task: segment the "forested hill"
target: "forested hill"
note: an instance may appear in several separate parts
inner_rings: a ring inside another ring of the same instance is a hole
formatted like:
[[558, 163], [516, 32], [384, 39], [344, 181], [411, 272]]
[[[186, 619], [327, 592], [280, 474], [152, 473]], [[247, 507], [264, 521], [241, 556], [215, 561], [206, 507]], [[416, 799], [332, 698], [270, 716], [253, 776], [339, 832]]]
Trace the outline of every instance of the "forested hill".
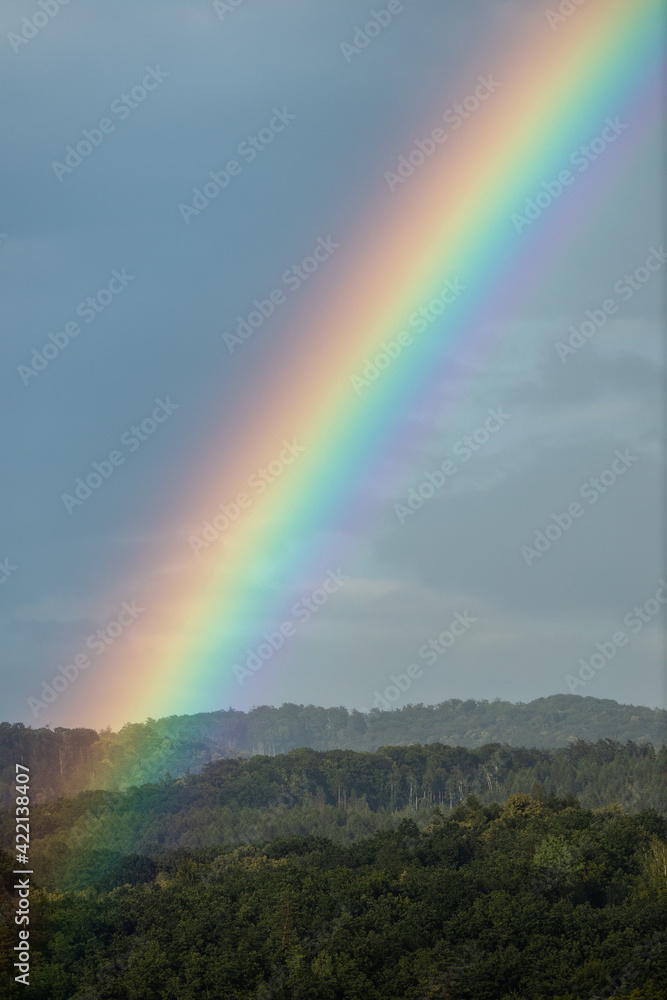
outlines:
[[[433, 744], [382, 748], [377, 752], [292, 750], [287, 754], [215, 761], [198, 774], [117, 792], [95, 791], [30, 806], [32, 994], [39, 1000], [118, 1000], [125, 997], [234, 1000], [422, 999], [447, 996], [468, 1000], [523, 998], [661, 1000], [667, 995], [667, 748], [603, 740], [551, 750], [488, 746], [472, 749]], [[13, 975], [16, 900], [13, 849], [16, 824], [13, 811], [0, 814], [0, 981]]]
[[[436, 807], [446, 814], [473, 794], [481, 803], [503, 802], [517, 793], [570, 801], [591, 809], [610, 808], [637, 814], [652, 810], [667, 817], [667, 746], [657, 751], [651, 745], [619, 744], [605, 740], [592, 744], [579, 741], [558, 750], [515, 748], [492, 745], [471, 749], [436, 745], [381, 748], [378, 752], [292, 750], [283, 756], [222, 760], [206, 765], [201, 774], [135, 787], [122, 792], [97, 791], [80, 793], [76, 798], [44, 802], [31, 807], [31, 860], [43, 886], [76, 890], [106, 877], [108, 869], [129, 855], [158, 856], [166, 851], [201, 849], [263, 842], [280, 836], [313, 835], [347, 843], [393, 825], [406, 815], [426, 823]], [[0, 812], [0, 849], [11, 849], [15, 823], [12, 811]]]
[[317, 750], [345, 749], [371, 752], [382, 746], [438, 743], [469, 748], [495, 743], [512, 746], [559, 747], [577, 739], [649, 742], [659, 748], [667, 739], [667, 711], [626, 705], [613, 701], [570, 695], [556, 695], [526, 703], [451, 700], [432, 706], [418, 704], [391, 711], [374, 710], [366, 714], [340, 707], [332, 708], [286, 704], [278, 708], [263, 705], [247, 713], [231, 709], [188, 716], [174, 716], [125, 726], [117, 733], [87, 729], [34, 729], [18, 724], [0, 723], [0, 783], [5, 792], [13, 781], [16, 761], [30, 765], [33, 792], [39, 800], [72, 795], [87, 789], [117, 789], [200, 771], [206, 763], [224, 758], [282, 754], [301, 746]]

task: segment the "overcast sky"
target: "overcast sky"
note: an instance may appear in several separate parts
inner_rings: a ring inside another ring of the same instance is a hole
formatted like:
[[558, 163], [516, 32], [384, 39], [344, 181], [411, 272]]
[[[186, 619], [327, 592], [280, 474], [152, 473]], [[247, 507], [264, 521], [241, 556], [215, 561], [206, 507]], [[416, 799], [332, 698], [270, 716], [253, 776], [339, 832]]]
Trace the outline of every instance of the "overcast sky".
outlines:
[[[265, 352], [288, 342], [296, 297], [234, 356], [221, 336], [313, 248], [317, 235], [352, 233], [397, 153], [414, 140], [439, 93], [444, 107], [465, 96], [526, 25], [544, 18], [549, 5], [533, 0], [422, 0], [405, 3], [362, 52], [343, 50], [376, 6], [356, 0], [242, 0], [230, 5], [199, 0], [72, 0], [45, 21], [33, 0], [5, 0], [0, 11], [3, 161], [0, 255], [3, 330], [0, 542], [1, 716], [11, 722], [118, 726], [137, 717], [128, 690], [126, 718], [106, 718], [104, 705], [63, 694], [36, 722], [26, 700], [109, 619], [120, 595], [141, 597], [141, 561], [147, 580], [167, 572], [150, 532], [165, 495], [188, 491], [183, 472], [215, 420], [226, 426], [229, 443], [247, 418], [244, 390]], [[490, 347], [474, 359], [455, 359], [446, 375], [457, 398], [416, 437], [410, 469], [395, 470], [371, 520], [345, 548], [345, 584], [299, 633], [278, 663], [246, 684], [173, 695], [172, 712], [289, 701], [371, 708], [379, 692], [386, 704], [433, 703], [453, 697], [522, 700], [569, 692], [664, 708], [665, 605], [654, 599], [664, 578], [663, 354], [664, 304], [664, 135], [642, 143], [540, 284], [491, 332]], [[91, 499], [69, 511], [61, 496], [167, 396], [179, 406], [147, 440], [123, 447], [124, 459]], [[243, 164], [225, 196], [187, 220], [178, 205], [192, 203], [192, 189], [236, 156]], [[457, 467], [446, 487], [414, 513], [399, 515], [409, 493], [448, 458]], [[612, 296], [619, 307], [580, 348], [564, 356], [555, 346]], [[576, 502], [582, 514], [541, 554], [534, 553], [536, 536]], [[237, 157], [239, 143], [273, 122], [276, 137], [254, 157]], [[630, 295], [613, 286], [650, 258], [657, 269]], [[604, 655], [596, 644], [614, 653], [581, 684], [581, 660]], [[33, 351], [66, 336], [68, 323], [82, 331], [36, 361]], [[84, 139], [88, 129], [89, 155], [66, 158], [66, 149]], [[480, 444], [466, 460], [463, 439], [476, 433]], [[315, 274], [308, 289], [314, 301], [323, 275]], [[173, 523], [172, 531], [187, 536], [188, 525]]]

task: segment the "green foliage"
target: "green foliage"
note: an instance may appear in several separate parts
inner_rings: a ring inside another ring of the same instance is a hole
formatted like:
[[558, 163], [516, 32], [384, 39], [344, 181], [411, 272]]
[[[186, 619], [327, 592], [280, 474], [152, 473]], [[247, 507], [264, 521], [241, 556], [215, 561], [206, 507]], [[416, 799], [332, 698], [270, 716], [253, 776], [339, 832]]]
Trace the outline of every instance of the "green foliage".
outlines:
[[[406, 815], [396, 826], [346, 846], [320, 836], [282, 837], [260, 845], [158, 854], [152, 859], [135, 855], [118, 860], [106, 875], [116, 885], [66, 893], [36, 891], [33, 903], [35, 949], [30, 991], [37, 1000], [359, 1000], [450, 998], [469, 1000], [622, 998], [626, 1000], [657, 1000], [667, 993], [667, 895], [654, 890], [661, 883], [667, 840], [653, 831], [662, 819], [652, 814], [630, 816], [616, 809], [590, 811], [554, 797], [518, 793], [502, 804], [485, 804], [472, 796], [449, 813], [429, 807], [420, 823]], [[0, 926], [0, 951], [6, 976], [13, 932], [9, 923]], [[21, 995], [11, 983], [3, 996]]]
[[[310, 836], [347, 845], [408, 820], [418, 830], [465, 809], [466, 826], [473, 830], [495, 820], [486, 830], [490, 845], [510, 858], [519, 847], [515, 833], [529, 812], [538, 821], [558, 801], [566, 804], [564, 815], [574, 832], [581, 823], [581, 807], [600, 808], [620, 803], [627, 812], [640, 814], [645, 825], [655, 837], [665, 839], [667, 805], [666, 754], [647, 746], [613, 744], [607, 740], [592, 744], [581, 743], [551, 751], [490, 745], [472, 750], [441, 745], [385, 747], [375, 754], [301, 749], [280, 756], [222, 760], [206, 765], [200, 774], [130, 788], [124, 792], [84, 792], [72, 799], [41, 802], [31, 807], [31, 855], [44, 888], [76, 890], [92, 885], [105, 888], [139, 881], [136, 873], [129, 870], [127, 856], [154, 857], [179, 850], [189, 852]], [[617, 869], [628, 852], [629, 817], [620, 812], [603, 834]], [[0, 814], [0, 848], [12, 849], [13, 823], [10, 813]], [[643, 874], [644, 883], [660, 891], [659, 861], [654, 858]], [[545, 860], [544, 870], [533, 875], [556, 891], [556, 861], [550, 870]]]
[[[352, 1000], [449, 998], [459, 1000], [588, 1000], [611, 997], [646, 1000], [667, 997], [667, 889], [666, 748], [602, 740], [549, 750], [493, 744], [472, 748], [443, 745], [383, 746], [377, 753], [300, 748], [282, 755], [221, 759], [204, 765], [201, 772], [113, 791], [84, 791], [74, 797], [31, 802], [31, 993], [38, 1000]], [[0, 996], [21, 995], [13, 982], [12, 814], [0, 815]]]

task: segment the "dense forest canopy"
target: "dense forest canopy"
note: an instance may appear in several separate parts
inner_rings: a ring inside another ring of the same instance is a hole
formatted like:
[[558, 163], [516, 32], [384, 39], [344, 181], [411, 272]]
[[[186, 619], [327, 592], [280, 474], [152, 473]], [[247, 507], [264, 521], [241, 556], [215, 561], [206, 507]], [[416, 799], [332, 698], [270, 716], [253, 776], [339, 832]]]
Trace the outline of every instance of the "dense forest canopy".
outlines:
[[[474, 795], [448, 813], [429, 807], [429, 821], [420, 825], [411, 818], [346, 846], [320, 836], [282, 837], [260, 845], [127, 856], [83, 892], [34, 890], [31, 994], [38, 1000], [371, 1000], [446, 998], [467, 1000], [664, 1000], [667, 990], [667, 820], [651, 809], [631, 817], [618, 809], [589, 811], [572, 798], [516, 793], [503, 804], [483, 805]], [[14, 925], [0, 921], [0, 973], [7, 976], [9, 998], [22, 988], [10, 982]], [[11, 914], [12, 858], [0, 855], [4, 883], [3, 912]]]

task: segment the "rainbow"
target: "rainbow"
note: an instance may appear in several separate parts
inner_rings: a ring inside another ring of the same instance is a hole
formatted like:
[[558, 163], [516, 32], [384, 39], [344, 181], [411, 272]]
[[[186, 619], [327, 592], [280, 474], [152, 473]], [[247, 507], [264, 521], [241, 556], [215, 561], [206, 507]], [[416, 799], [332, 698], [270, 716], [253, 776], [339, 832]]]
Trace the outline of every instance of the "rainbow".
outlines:
[[[240, 691], [235, 669], [263, 635], [289, 616], [290, 605], [344, 561], [326, 540], [377, 515], [376, 491], [387, 470], [387, 459], [408, 468], [416, 437], [405, 418], [415, 406], [437, 414], [456, 389], [446, 380], [455, 360], [491, 345], [499, 323], [537, 291], [584, 222], [606, 206], [605, 196], [620, 173], [631, 169], [654, 122], [663, 20], [660, 0], [588, 0], [553, 30], [545, 17], [522, 35], [504, 65], [479, 69], [501, 82], [495, 94], [393, 193], [384, 185], [356, 237], [332, 257], [317, 302], [300, 316], [287, 355], [279, 367], [257, 373], [239, 424], [244, 429], [219, 467], [221, 428], [216, 427], [183, 479], [188, 483], [160, 521], [167, 540], [160, 570], [137, 598], [147, 611], [62, 706], [90, 724], [92, 697], [100, 723], [123, 723], [130, 712], [137, 719], [220, 707]], [[298, 442], [304, 453], [224, 531], [224, 538], [195, 555], [186, 538], [247, 488], [248, 475], [278, 456], [285, 440]], [[356, 383], [366, 364], [405, 331], [409, 314], [437, 298], [446, 282], [460, 281], [466, 288], [370, 385]], [[600, 135], [617, 118], [628, 124], [600, 159], [581, 175], [569, 163], [573, 151]], [[517, 222], [527, 205], [569, 166], [575, 178], [533, 222]], [[264, 694], [279, 681], [276, 659], [246, 682]], [[430, 129], [439, 126], [446, 99], [432, 115]], [[416, 137], [410, 136], [401, 148], [409, 153]], [[145, 578], [145, 567], [137, 567], [137, 578]], [[175, 538], [173, 524], [184, 526]]]

